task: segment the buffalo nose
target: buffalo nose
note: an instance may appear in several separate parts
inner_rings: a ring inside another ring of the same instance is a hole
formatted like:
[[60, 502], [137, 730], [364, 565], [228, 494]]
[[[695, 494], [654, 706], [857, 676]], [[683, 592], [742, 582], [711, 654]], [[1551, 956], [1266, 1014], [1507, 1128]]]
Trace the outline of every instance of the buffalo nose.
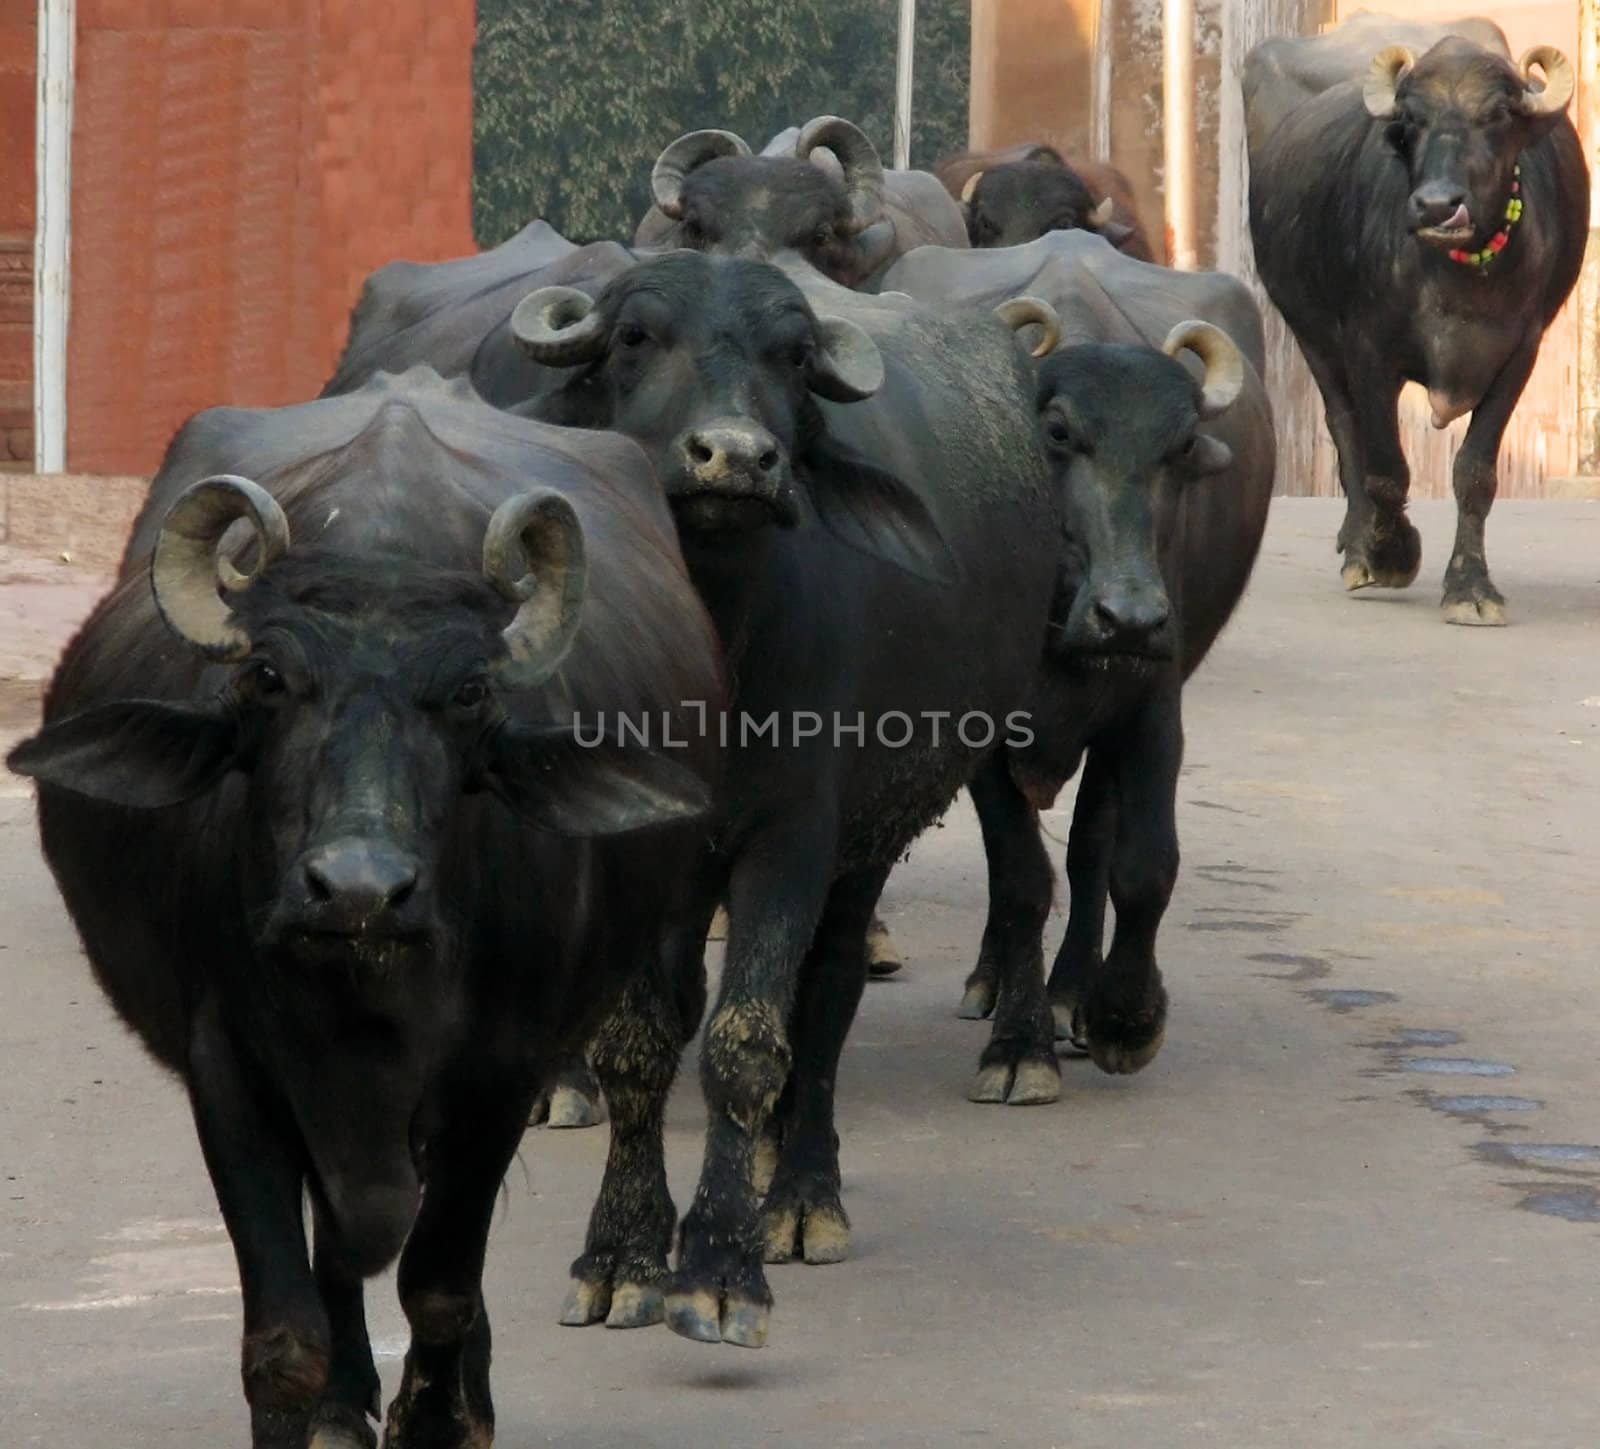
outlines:
[[1446, 183], [1425, 183], [1414, 191], [1410, 198], [1410, 206], [1415, 224], [1420, 228], [1445, 228], [1453, 230], [1470, 226], [1472, 222], [1465, 192], [1457, 186]]
[[306, 887], [311, 901], [333, 922], [361, 926], [403, 906], [415, 889], [419, 873], [414, 859], [393, 846], [363, 840], [336, 841], [316, 849], [303, 864]]
[[729, 478], [761, 479], [770, 476], [778, 468], [781, 457], [776, 441], [771, 434], [757, 427], [719, 425], [696, 429], [684, 437], [683, 447], [689, 472], [700, 482], [716, 483]]
[[1128, 591], [1108, 590], [1096, 595], [1091, 602], [1091, 612], [1097, 631], [1105, 642], [1126, 645], [1150, 641], [1161, 633], [1170, 620], [1170, 606], [1165, 594], [1151, 591]]

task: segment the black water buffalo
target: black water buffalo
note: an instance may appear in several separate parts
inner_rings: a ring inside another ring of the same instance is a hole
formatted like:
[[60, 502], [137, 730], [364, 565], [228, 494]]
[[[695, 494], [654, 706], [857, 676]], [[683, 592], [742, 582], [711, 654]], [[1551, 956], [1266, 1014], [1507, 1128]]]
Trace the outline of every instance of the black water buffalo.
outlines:
[[435, 263], [393, 262], [370, 274], [352, 314], [348, 337], [335, 371], [321, 392], [325, 398], [360, 388], [379, 372], [399, 373], [423, 364], [445, 377], [466, 377], [483, 399], [497, 405], [524, 400], [542, 376], [510, 338], [508, 320], [519, 300], [539, 285], [564, 285], [594, 292], [636, 260], [630, 250], [610, 241], [574, 246], [542, 221], [535, 221], [500, 245], [478, 254]]
[[1500, 31], [1486, 20], [1438, 27], [1361, 14], [1325, 36], [1264, 42], [1248, 55], [1243, 73], [1250, 169], [1250, 224], [1258, 268], [1268, 292], [1296, 336], [1324, 399], [1348, 510], [1338, 537], [1345, 588], [1408, 586], [1421, 566], [1420, 536], [1404, 514], [1410, 479], [1397, 428], [1397, 399], [1406, 380], [1426, 386], [1438, 428], [1469, 412], [1472, 421], [1452, 468], [1459, 523], [1444, 578], [1443, 617], [1456, 624], [1503, 624], [1504, 600], [1489, 578], [1482, 533], [1497, 487], [1496, 463], [1502, 434], [1532, 370], [1543, 334], [1577, 280], [1587, 233], [1588, 177], [1576, 132], [1565, 111], [1574, 89], [1573, 66], [1552, 46], [1535, 47], [1513, 66]]
[[1122, 173], [1105, 162], [1068, 161], [1052, 147], [1035, 142], [1000, 151], [963, 153], [946, 159], [938, 168], [939, 179], [963, 205], [970, 245], [984, 248], [1022, 245], [1053, 230], [1085, 229], [1098, 233], [1127, 255], [1149, 262], [1158, 260], [1139, 217], [1131, 186]]
[[[494, 1431], [482, 1273], [493, 1204], [549, 1062], [589, 1036], [624, 988], [631, 1021], [668, 1015], [647, 972], [698, 834], [684, 822], [707, 804], [711, 748], [690, 727], [720, 700], [720, 649], [687, 577], [664, 500], [638, 447], [618, 437], [564, 432], [500, 413], [422, 369], [343, 397], [270, 411], [213, 409], [180, 432], [154, 485], [119, 582], [69, 647], [49, 689], [44, 730], [10, 754], [11, 768], [38, 778], [42, 844], [102, 988], [154, 1056], [183, 1079], [243, 1282], [243, 1380], [256, 1449], [371, 1449], [379, 1383], [365, 1329], [362, 1281], [399, 1254], [398, 1290], [413, 1336], [383, 1442], [388, 1446], [487, 1446]], [[657, 752], [597, 740], [591, 721], [618, 713], [670, 720], [683, 749]], [[596, 1064], [623, 1104], [634, 1065], [601, 1033]], [[311, 1200], [315, 1246], [308, 1254], [301, 1195]]]
[[[1070, 918], [1047, 986], [1058, 1034], [1082, 1040], [1098, 1066], [1113, 1072], [1137, 1071], [1157, 1053], [1163, 1034], [1167, 1003], [1153, 947], [1178, 866], [1173, 806], [1182, 747], [1181, 686], [1208, 652], [1245, 590], [1265, 527], [1274, 475], [1275, 438], [1261, 375], [1264, 349], [1260, 314], [1244, 285], [1224, 274], [1175, 272], [1131, 260], [1084, 232], [1054, 232], [1026, 246], [990, 251], [923, 250], [892, 268], [884, 285], [916, 296], [982, 305], [1023, 290], [1051, 304], [1060, 318], [1060, 343], [1040, 367], [1037, 400], [1043, 433], [1068, 512], [1046, 666], [1029, 705], [1034, 740], [1007, 750], [1011, 774], [1034, 806], [1047, 807], [1087, 753], [1067, 850]], [[961, 1015], [996, 1015], [996, 1038], [1012, 1038], [1038, 1014], [1021, 1007], [1043, 984], [1004, 975], [1020, 958], [1005, 949], [1005, 853], [992, 839], [1005, 825], [985, 822], [991, 869], [991, 913], [977, 967], [967, 981]], [[998, 1062], [979, 1074], [972, 1096], [1000, 1101], [1009, 1085]], [[1117, 912], [1111, 950], [1102, 959], [1107, 889]]]
[[870, 139], [849, 121], [827, 115], [780, 133], [758, 156], [733, 132], [706, 129], [681, 136], [663, 151], [652, 173], [653, 208], [640, 223], [634, 244], [654, 248], [683, 247], [722, 255], [769, 258], [787, 250], [800, 254], [820, 272], [845, 286], [870, 289], [874, 278], [897, 257], [922, 244], [965, 245], [966, 231], [960, 212], [932, 174], [915, 170], [886, 172]]
[[[660, 1166], [608, 1173], [563, 1321], [667, 1322], [688, 1338], [758, 1346], [766, 1340], [770, 1297], [761, 1258], [835, 1262], [848, 1250], [832, 1107], [837, 1061], [864, 984], [863, 933], [891, 864], [967, 782], [1022, 817], [1028, 808], [994, 753], [1042, 657], [1060, 523], [1030, 420], [1033, 376], [1007, 328], [979, 310], [941, 311], [845, 291], [810, 270], [680, 253], [638, 265], [592, 301], [569, 289], [540, 290], [519, 306], [512, 327], [538, 362], [571, 370], [567, 387], [539, 409], [566, 422], [618, 428], [644, 444], [671, 499], [691, 573], [728, 649], [735, 725], [699, 896], [699, 929], [682, 937], [676, 970], [700, 976], [705, 924], [724, 895], [732, 917], [719, 997], [706, 1032], [701, 1066], [709, 1123], [704, 1169], [662, 1300], [648, 1292], [666, 1267], [650, 1255], [672, 1208]], [[1008, 873], [1009, 900], [1023, 897], [1006, 943], [1037, 967], [1051, 872], [1040, 850], [1032, 874]], [[1040, 1100], [1059, 1092], [1059, 1072], [1047, 1045], [1045, 1060], [1013, 1067]], [[775, 1128], [777, 1160], [763, 1207], [751, 1189], [758, 1148]]]

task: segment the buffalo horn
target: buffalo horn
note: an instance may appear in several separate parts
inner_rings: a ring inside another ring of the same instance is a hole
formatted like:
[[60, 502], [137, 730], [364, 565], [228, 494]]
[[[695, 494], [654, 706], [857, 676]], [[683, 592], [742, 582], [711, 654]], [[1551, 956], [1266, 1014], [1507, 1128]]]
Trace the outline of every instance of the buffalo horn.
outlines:
[[[1525, 85], [1520, 107], [1524, 114], [1531, 116], [1549, 115], [1561, 112], [1569, 104], [1575, 88], [1575, 76], [1572, 64], [1562, 52], [1553, 46], [1541, 45], [1528, 49], [1522, 57], [1519, 66]], [[1537, 66], [1545, 73], [1543, 90], [1533, 90], [1531, 71], [1532, 66]]]
[[1178, 323], [1169, 333], [1161, 350], [1174, 359], [1184, 348], [1194, 352], [1203, 362], [1205, 369], [1202, 385], [1201, 418], [1211, 418], [1225, 411], [1237, 398], [1244, 382], [1244, 360], [1233, 340], [1218, 327], [1204, 321], [1193, 320]]
[[1054, 308], [1047, 302], [1037, 297], [1023, 295], [1008, 300], [995, 308], [995, 315], [1015, 331], [1027, 325], [1036, 324], [1042, 328], [1042, 337], [1032, 350], [1031, 356], [1037, 359], [1047, 356], [1060, 341], [1060, 319]]
[[586, 589], [586, 564], [583, 532], [575, 510], [566, 498], [550, 489], [534, 489], [508, 499], [494, 510], [483, 543], [483, 571], [490, 584], [504, 597], [518, 604], [517, 612], [502, 634], [509, 654], [500, 671], [516, 688], [538, 685], [556, 670], [569, 650], [578, 628]]
[[[287, 552], [290, 543], [287, 519], [278, 502], [255, 482], [235, 475], [212, 475], [193, 484], [182, 493], [167, 512], [153, 551], [150, 577], [157, 608], [170, 629], [213, 660], [243, 659], [252, 643], [217, 589], [236, 595], [251, 586], [265, 569]], [[224, 534], [238, 520], [248, 521], [257, 545], [254, 566], [244, 573], [220, 549]]]
[[1390, 119], [1395, 113], [1397, 87], [1415, 63], [1416, 57], [1409, 48], [1397, 44], [1386, 47], [1374, 57], [1363, 85], [1363, 100], [1368, 113], [1378, 119]]
[[669, 144], [658, 157], [651, 175], [651, 188], [655, 204], [664, 214], [677, 221], [682, 215], [681, 187], [686, 176], [700, 165], [722, 157], [751, 155], [750, 148], [738, 135], [724, 130], [706, 129], [687, 133]]
[[550, 286], [535, 290], [519, 302], [512, 315], [510, 325], [513, 336], [528, 355], [541, 364], [556, 367], [577, 366], [591, 361], [603, 353], [606, 337], [603, 318], [588, 295], [576, 289], [562, 286]]
[[851, 234], [861, 231], [878, 219], [883, 209], [884, 175], [882, 164], [870, 139], [853, 123], [837, 116], [820, 116], [804, 125], [794, 151], [797, 159], [808, 160], [813, 149], [824, 147], [833, 152], [840, 162], [851, 205]]

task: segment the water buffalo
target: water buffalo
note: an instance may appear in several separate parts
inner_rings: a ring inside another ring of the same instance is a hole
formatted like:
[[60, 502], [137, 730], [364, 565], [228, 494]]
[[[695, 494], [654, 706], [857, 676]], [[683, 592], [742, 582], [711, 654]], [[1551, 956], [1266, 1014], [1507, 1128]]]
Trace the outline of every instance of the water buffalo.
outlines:
[[683, 247], [725, 255], [767, 258], [787, 250], [800, 254], [825, 275], [845, 286], [870, 289], [874, 278], [897, 257], [923, 244], [965, 245], [966, 229], [960, 213], [934, 177], [922, 171], [885, 171], [871, 140], [849, 121], [827, 115], [781, 133], [757, 156], [740, 137], [724, 130], [701, 130], [684, 135], [664, 149], [652, 173], [653, 208], [640, 223], [634, 244], [654, 248]]
[[352, 313], [349, 335], [334, 373], [323, 388], [322, 397], [332, 396], [358, 389], [379, 372], [399, 373], [423, 364], [445, 377], [466, 377], [484, 400], [499, 405], [524, 399], [540, 377], [508, 335], [508, 320], [517, 302], [538, 285], [557, 284], [595, 291], [636, 260], [630, 250], [609, 241], [573, 246], [544, 222], [537, 220], [500, 245], [478, 254], [435, 263], [393, 262], [372, 272]]
[[1250, 225], [1260, 277], [1299, 343], [1324, 399], [1348, 510], [1338, 536], [1345, 589], [1409, 586], [1421, 566], [1421, 538], [1404, 514], [1410, 478], [1398, 431], [1397, 400], [1405, 381], [1426, 386], [1437, 428], [1471, 412], [1471, 422], [1452, 469], [1459, 524], [1444, 577], [1443, 618], [1456, 624], [1503, 625], [1505, 602], [1488, 575], [1482, 534], [1496, 489], [1500, 440], [1536, 360], [1541, 339], [1578, 277], [1588, 226], [1588, 177], [1576, 131], [1565, 112], [1575, 87], [1572, 64], [1551, 46], [1536, 47], [1513, 65], [1500, 31], [1488, 21], [1427, 25], [1362, 14], [1324, 36], [1267, 41], [1248, 54], [1242, 74], [1250, 165]]
[[963, 153], [945, 160], [938, 169], [939, 178], [964, 207], [969, 240], [973, 247], [1000, 247], [1024, 244], [1052, 230], [1082, 229], [1097, 232], [1126, 254], [1144, 262], [1157, 260], [1139, 216], [1130, 184], [1120, 171], [1104, 162], [1068, 161], [1054, 148], [1036, 142], [1000, 151]]
[[[242, 1278], [243, 1381], [258, 1449], [372, 1449], [380, 1386], [365, 1328], [362, 1281], [399, 1255], [398, 1290], [413, 1336], [383, 1442], [390, 1446], [487, 1446], [494, 1432], [482, 1271], [492, 1209], [541, 1080], [558, 1053], [586, 1040], [625, 989], [629, 1020], [664, 1020], [674, 1009], [646, 973], [698, 835], [686, 822], [706, 806], [714, 749], [690, 727], [720, 703], [720, 648], [684, 570], [669, 513], [639, 448], [619, 437], [568, 433], [507, 415], [421, 369], [335, 399], [266, 411], [219, 409], [197, 416], [174, 441], [137, 527], [120, 580], [67, 650], [47, 694], [44, 729], [9, 755], [10, 768], [38, 779], [42, 844], [102, 988], [154, 1057], [182, 1078]], [[667, 717], [684, 749], [655, 752], [575, 731], [580, 716]], [[596, 1065], [614, 1092], [625, 1151], [633, 1060], [601, 1031]], [[311, 1200], [315, 1244], [308, 1253], [301, 1196]]]
[[[1024, 247], [956, 253], [927, 248], [894, 267], [884, 285], [916, 296], [982, 305], [1023, 290], [1051, 304], [1060, 319], [1060, 342], [1040, 368], [1037, 410], [1068, 512], [1048, 658], [1029, 708], [1035, 740], [1007, 751], [1012, 774], [1034, 806], [1047, 807], [1087, 753], [1067, 850], [1070, 918], [1047, 985], [1059, 1035], [1080, 1039], [1103, 1070], [1134, 1072], [1151, 1060], [1161, 1043], [1167, 1005], [1153, 946], [1178, 866], [1173, 804], [1182, 746], [1181, 685], [1205, 657], [1245, 590], [1263, 534], [1273, 485], [1276, 440], [1261, 377], [1264, 347], [1260, 314], [1244, 285], [1224, 274], [1175, 272], [1130, 260], [1084, 232], [1054, 232]], [[1020, 1030], [998, 1019], [1009, 1010], [1027, 1024], [1038, 1017], [1015, 1004], [1041, 989], [1034, 981], [1006, 980], [1004, 967], [1020, 959], [1004, 948], [1005, 852], [990, 844], [991, 912], [977, 966], [967, 982], [959, 1013], [973, 1018], [995, 1013], [997, 1038]], [[997, 1101], [1008, 1085], [998, 1062], [979, 1074], [972, 1096]], [[1107, 890], [1118, 911], [1111, 951], [1102, 958]]]
[[[1022, 816], [1028, 808], [994, 752], [1041, 659], [1061, 526], [1030, 417], [1033, 376], [1007, 328], [979, 310], [935, 310], [845, 291], [802, 264], [788, 274], [767, 264], [678, 253], [638, 265], [592, 300], [570, 289], [542, 289], [519, 305], [512, 328], [537, 362], [571, 370], [560, 417], [625, 432], [645, 445], [672, 501], [690, 572], [728, 648], [735, 726], [701, 883], [699, 931], [686, 933], [676, 970], [700, 975], [705, 927], [719, 898], [731, 904], [726, 960], [701, 1059], [709, 1124], [702, 1180], [681, 1228], [677, 1268], [652, 1300], [665, 1263], [649, 1265], [656, 1224], [673, 1211], [659, 1162], [646, 1174], [608, 1173], [563, 1321], [667, 1322], [688, 1338], [758, 1347], [766, 1340], [771, 1299], [761, 1260], [838, 1261], [848, 1250], [832, 1104], [838, 1058], [865, 981], [863, 933], [891, 864], [966, 783]], [[1042, 850], [1006, 878], [1017, 909], [1006, 944], [1037, 967], [1051, 878]], [[1048, 1047], [1044, 1061], [1014, 1065], [1018, 1094], [1056, 1095], [1060, 1076]], [[775, 1129], [777, 1158], [763, 1205], [751, 1185], [760, 1146]]]

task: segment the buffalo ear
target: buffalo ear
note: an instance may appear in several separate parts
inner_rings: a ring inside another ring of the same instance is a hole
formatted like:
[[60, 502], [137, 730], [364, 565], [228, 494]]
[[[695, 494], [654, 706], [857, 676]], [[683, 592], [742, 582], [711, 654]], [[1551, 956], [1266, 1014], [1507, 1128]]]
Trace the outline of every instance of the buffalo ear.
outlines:
[[497, 730], [489, 750], [487, 786], [532, 825], [558, 834], [581, 838], [619, 834], [654, 826], [684, 822], [709, 811], [712, 801], [709, 786], [686, 765], [644, 746], [624, 746], [607, 737], [593, 744], [581, 743], [577, 729], [532, 727], [512, 722]]
[[199, 706], [151, 700], [131, 700], [104, 704], [51, 724], [10, 751], [6, 763], [13, 772], [92, 799], [127, 808], [152, 809], [175, 805], [195, 798], [215, 786], [236, 764], [236, 728], [231, 716], [218, 705]]
[[811, 446], [805, 461], [811, 496], [821, 522], [840, 542], [893, 565], [917, 577], [942, 586], [952, 586], [959, 578], [959, 568], [925, 503], [908, 485], [825, 435]]
[[1222, 472], [1232, 465], [1234, 457], [1232, 450], [1225, 442], [1208, 434], [1198, 433], [1195, 437], [1195, 449], [1190, 461], [1190, 468], [1195, 476], [1209, 476]]
[[854, 285], [858, 285], [872, 276], [892, 259], [896, 240], [896, 231], [892, 221], [885, 218], [871, 224], [851, 239], [853, 254]]

